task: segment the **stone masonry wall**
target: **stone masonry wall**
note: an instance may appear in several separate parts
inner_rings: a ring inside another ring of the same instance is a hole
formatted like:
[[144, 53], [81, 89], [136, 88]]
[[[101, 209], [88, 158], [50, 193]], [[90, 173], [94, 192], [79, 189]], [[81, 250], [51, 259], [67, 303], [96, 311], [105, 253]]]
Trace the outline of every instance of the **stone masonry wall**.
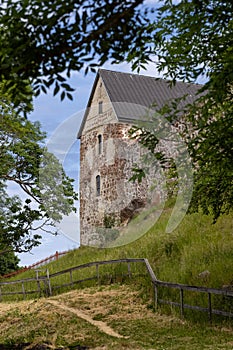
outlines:
[[[84, 126], [82, 132], [80, 146], [80, 239], [82, 245], [99, 245], [100, 242], [99, 229], [104, 226], [104, 218], [108, 215], [114, 215], [116, 222], [120, 225], [124, 224], [124, 220], [129, 216], [133, 209], [143, 206], [148, 194], [148, 189], [151, 184], [147, 178], [140, 183], [128, 182], [132, 175], [132, 169], [135, 164], [139, 164], [141, 158], [142, 150], [137, 141], [128, 138], [128, 131], [131, 125], [123, 124], [119, 123], [117, 119], [113, 108], [105, 89], [103, 82], [99, 78], [89, 108], [86, 114]], [[96, 177], [100, 175], [100, 191], [97, 195]], [[101, 137], [101, 151], [100, 153], [99, 137]], [[101, 112], [99, 108], [100, 102], [102, 105]]]
[[[80, 210], [81, 232], [81, 244], [96, 244], [94, 239], [98, 239], [95, 229], [97, 227], [103, 227], [104, 216], [107, 214], [115, 214], [116, 219], [120, 224], [121, 218], [121, 210], [127, 207], [132, 200], [146, 200], [148, 184], [146, 179], [140, 184], [128, 181], [132, 175], [132, 169], [134, 164], [139, 162], [140, 156], [140, 148], [137, 142], [131, 140], [126, 136], [130, 127], [129, 125], [115, 123], [106, 125], [101, 128], [103, 141], [102, 149], [102, 153], [98, 155], [98, 136], [100, 133], [100, 128], [94, 129], [81, 137], [81, 163], [80, 176], [81, 180], [80, 187]], [[96, 186], [96, 176], [100, 175], [100, 195], [97, 195]]]

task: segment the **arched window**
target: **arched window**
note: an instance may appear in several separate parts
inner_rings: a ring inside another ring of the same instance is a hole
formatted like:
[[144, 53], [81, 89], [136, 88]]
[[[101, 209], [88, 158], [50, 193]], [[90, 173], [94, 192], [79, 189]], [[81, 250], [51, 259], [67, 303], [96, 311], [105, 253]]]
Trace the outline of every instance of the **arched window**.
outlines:
[[97, 175], [96, 178], [96, 196], [100, 196], [100, 175]]
[[101, 154], [102, 152], [102, 135], [98, 135], [98, 154]]

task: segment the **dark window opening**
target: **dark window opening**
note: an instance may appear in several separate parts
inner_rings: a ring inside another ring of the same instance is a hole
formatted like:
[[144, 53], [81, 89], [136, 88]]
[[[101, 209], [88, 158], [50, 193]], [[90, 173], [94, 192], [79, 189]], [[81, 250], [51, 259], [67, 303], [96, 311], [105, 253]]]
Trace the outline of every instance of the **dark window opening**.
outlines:
[[98, 154], [101, 154], [102, 152], [102, 135], [98, 135]]
[[96, 177], [96, 195], [99, 196], [100, 196], [100, 177], [98, 174]]
[[99, 103], [99, 114], [102, 114], [103, 112], [103, 103], [101, 100]]

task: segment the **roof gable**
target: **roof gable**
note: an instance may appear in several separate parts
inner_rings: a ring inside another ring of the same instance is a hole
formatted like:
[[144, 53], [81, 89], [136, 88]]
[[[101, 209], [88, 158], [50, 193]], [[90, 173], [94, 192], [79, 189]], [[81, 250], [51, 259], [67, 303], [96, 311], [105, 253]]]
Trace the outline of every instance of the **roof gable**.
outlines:
[[[176, 81], [176, 84], [171, 87], [170, 81], [153, 77], [137, 74], [125, 73], [102, 69], [99, 69], [92, 90], [88, 103], [87, 108], [89, 108], [94, 94], [99, 77], [101, 77], [106, 90], [114, 109], [116, 115], [119, 122], [123, 122], [132, 123], [140, 120], [145, 116], [146, 112], [152, 105], [156, 105], [160, 109], [163, 105], [171, 100], [187, 95], [186, 99], [183, 103], [184, 105], [193, 103], [196, 98], [198, 91], [201, 87], [201, 85], [181, 82]], [[78, 134], [78, 138], [81, 136], [87, 115], [86, 112]]]
[[[94, 128], [102, 126], [105, 124], [114, 123], [118, 122], [111, 100], [110, 100], [101, 76], [98, 73], [94, 82], [85, 112], [78, 134], [78, 138], [80, 138], [82, 134], [88, 132]], [[102, 111], [100, 113], [100, 104], [102, 105], [101, 109]]]

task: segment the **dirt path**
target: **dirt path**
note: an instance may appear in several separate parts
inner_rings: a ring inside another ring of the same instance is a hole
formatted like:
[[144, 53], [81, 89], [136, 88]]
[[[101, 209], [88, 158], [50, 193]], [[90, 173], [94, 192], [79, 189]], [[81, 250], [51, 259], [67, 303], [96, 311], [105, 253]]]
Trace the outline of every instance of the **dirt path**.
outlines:
[[65, 306], [67, 305], [62, 304], [58, 301], [54, 300], [47, 300], [46, 302], [64, 310], [75, 314], [80, 318], [84, 319], [85, 320], [91, 324], [95, 326], [101, 331], [111, 336], [118, 338], [128, 338], [126, 337], [125, 337], [116, 332], [104, 322], [95, 320], [93, 319], [88, 315], [81, 311], [71, 307]]

